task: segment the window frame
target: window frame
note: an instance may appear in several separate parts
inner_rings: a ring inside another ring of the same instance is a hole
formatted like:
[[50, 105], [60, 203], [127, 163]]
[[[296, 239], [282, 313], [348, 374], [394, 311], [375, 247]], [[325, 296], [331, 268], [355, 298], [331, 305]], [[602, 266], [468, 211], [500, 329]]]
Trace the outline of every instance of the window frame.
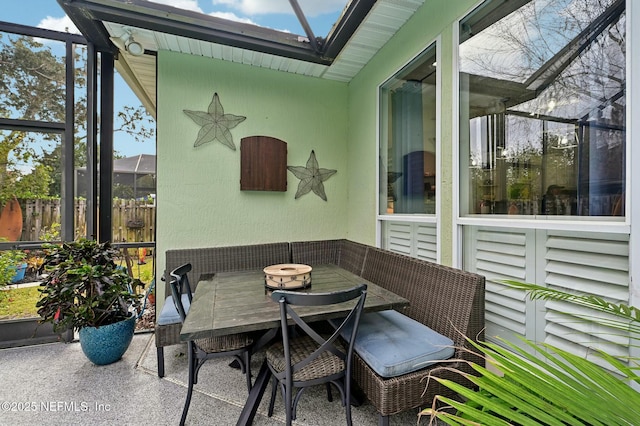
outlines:
[[[441, 262], [441, 254], [440, 243], [442, 231], [441, 220], [441, 204], [442, 191], [436, 190], [435, 201], [435, 214], [389, 214], [381, 211], [381, 187], [381, 160], [382, 126], [383, 87], [397, 75], [410, 66], [421, 56], [431, 48], [435, 49], [436, 64], [442, 64], [442, 35], [440, 34], [427, 43], [425, 47], [396, 69], [383, 81], [376, 88], [376, 180], [375, 189], [376, 245], [383, 248], [384, 226], [391, 222], [432, 224], [436, 227], [436, 262]], [[436, 70], [436, 77], [435, 146], [436, 189], [441, 186], [442, 154], [442, 65], [437, 65]]]
[[[631, 218], [633, 214], [632, 201], [633, 186], [631, 185], [633, 172], [631, 167], [633, 151], [631, 147], [632, 139], [632, 102], [633, 98], [631, 64], [634, 50], [631, 35], [631, 2], [626, 0], [625, 5], [626, 35], [625, 76], [626, 80], [625, 149], [625, 216], [549, 216], [537, 215], [512, 217], [501, 215], [464, 213], [463, 210], [468, 202], [470, 188], [468, 175], [464, 175], [461, 164], [461, 158], [464, 154], [460, 137], [462, 133], [461, 127], [460, 34], [460, 27], [469, 15], [479, 8], [497, 0], [481, 0], [471, 7], [452, 24], [453, 74], [453, 84], [452, 101], [453, 107], [452, 122], [453, 160], [452, 164], [454, 195], [453, 205], [454, 217], [454, 252], [458, 254], [458, 267], [461, 258], [462, 234], [462, 225], [482, 226], [579, 231], [606, 232], [626, 234], [630, 233]], [[635, 156], [640, 160], [640, 151], [636, 150], [639, 154]]]
[[[430, 49], [435, 51], [436, 62], [441, 64], [441, 36], [433, 40], [423, 49], [395, 71], [385, 80], [376, 87], [376, 103], [377, 107], [376, 116], [376, 126], [377, 130], [376, 139], [376, 156], [378, 160], [376, 167], [376, 216], [378, 221], [391, 220], [400, 220], [412, 222], [419, 221], [436, 222], [435, 218], [439, 217], [440, 201], [440, 192], [436, 189], [434, 213], [387, 213], [381, 211], [383, 200], [381, 200], [381, 178], [382, 142], [388, 143], [388, 136], [382, 133], [389, 128], [384, 124], [383, 114], [388, 112], [388, 106], [383, 91], [388, 90], [385, 86], [397, 79], [396, 76], [412, 66], [423, 57], [427, 56]], [[441, 120], [442, 80], [442, 67], [437, 65], [435, 81], [435, 174], [436, 188], [438, 188], [440, 179], [439, 173], [441, 169]]]

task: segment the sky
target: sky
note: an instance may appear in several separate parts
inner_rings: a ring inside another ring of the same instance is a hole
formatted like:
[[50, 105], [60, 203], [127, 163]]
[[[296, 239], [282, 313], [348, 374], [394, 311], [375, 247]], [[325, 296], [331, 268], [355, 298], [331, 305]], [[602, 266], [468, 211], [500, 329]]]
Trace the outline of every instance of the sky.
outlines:
[[[153, 0], [151, 1], [218, 17], [262, 26], [282, 31], [305, 35], [303, 30], [291, 8], [288, 0]], [[73, 23], [66, 15], [56, 0], [3, 0], [0, 20], [8, 22], [60, 31], [78, 32]], [[315, 35], [326, 37], [348, 0], [299, 0], [300, 6], [304, 12]], [[140, 154], [155, 154], [155, 140], [139, 142], [121, 132], [114, 134], [114, 148], [120, 155], [129, 156]], [[136, 107], [142, 105], [119, 75], [115, 76], [115, 112], [125, 105]]]

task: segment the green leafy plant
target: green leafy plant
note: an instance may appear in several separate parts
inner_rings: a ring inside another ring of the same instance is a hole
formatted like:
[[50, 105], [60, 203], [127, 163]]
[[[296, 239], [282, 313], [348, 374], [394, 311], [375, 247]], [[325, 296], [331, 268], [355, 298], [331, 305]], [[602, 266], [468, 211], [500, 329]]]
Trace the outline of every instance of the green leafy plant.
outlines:
[[26, 257], [26, 255], [23, 251], [19, 250], [8, 250], [0, 252], [0, 287], [11, 283], [11, 281], [16, 272], [15, 268], [23, 263]]
[[[640, 378], [637, 359], [620, 360], [602, 351], [593, 350], [600, 362], [596, 362], [545, 343], [536, 343], [523, 338], [524, 348], [503, 340], [500, 344], [471, 342], [493, 368], [487, 369], [479, 365], [471, 364], [477, 375], [465, 376], [478, 387], [476, 391], [443, 379], [434, 378], [462, 396], [464, 402], [439, 396], [434, 399], [433, 407], [423, 411], [420, 415], [429, 415], [451, 425], [636, 425], [640, 416], [640, 394], [629, 383], [640, 384]], [[597, 316], [583, 315], [580, 320], [609, 326], [637, 338], [640, 328], [640, 310], [634, 307], [610, 302], [592, 295], [577, 295], [531, 284], [505, 281], [512, 287], [528, 291], [531, 299], [558, 300], [569, 302], [606, 314]], [[603, 367], [603, 363], [608, 364], [616, 374]]]
[[42, 317], [41, 322], [53, 322], [55, 331], [62, 331], [69, 328], [97, 327], [114, 323], [125, 319], [140, 309], [140, 294], [136, 294], [134, 290], [143, 284], [137, 279], [132, 278], [122, 269], [117, 266], [115, 260], [119, 252], [108, 243], [99, 243], [92, 240], [81, 239], [59, 245], [46, 245], [43, 266], [46, 275], [40, 287], [41, 299], [37, 302], [38, 314]]

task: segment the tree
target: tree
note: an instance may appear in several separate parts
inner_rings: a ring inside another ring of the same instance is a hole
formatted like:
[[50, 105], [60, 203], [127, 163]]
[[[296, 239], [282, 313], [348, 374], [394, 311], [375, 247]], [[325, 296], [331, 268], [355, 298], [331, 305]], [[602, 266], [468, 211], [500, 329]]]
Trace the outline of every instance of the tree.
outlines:
[[[27, 36], [8, 36], [0, 34], [0, 116], [29, 120], [38, 120], [52, 122], [65, 122], [65, 59], [53, 53], [51, 47]], [[21, 197], [60, 196], [60, 181], [62, 174], [60, 136], [55, 134], [40, 133], [0, 130], [0, 204], [13, 195]], [[74, 141], [75, 167], [86, 166], [86, 47], [77, 45], [74, 53], [76, 94]], [[154, 132], [151, 118], [142, 107], [125, 106], [122, 111], [117, 113], [115, 131], [124, 131], [138, 140], [152, 137]], [[40, 145], [44, 147], [41, 153], [36, 147]]]

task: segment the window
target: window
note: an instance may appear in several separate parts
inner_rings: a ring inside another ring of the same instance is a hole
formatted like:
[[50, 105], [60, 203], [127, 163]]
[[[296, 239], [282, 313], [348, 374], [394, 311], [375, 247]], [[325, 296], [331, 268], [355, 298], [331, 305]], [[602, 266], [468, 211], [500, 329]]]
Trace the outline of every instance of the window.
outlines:
[[534, 0], [515, 2], [522, 4], [519, 8], [500, 6], [500, 1], [487, 1], [460, 22], [460, 155], [462, 214], [504, 214], [537, 216], [624, 216], [626, 130], [625, 125], [625, 57], [626, 45], [624, 0]]
[[380, 214], [435, 214], [436, 177], [436, 48], [433, 44], [417, 58], [382, 85], [380, 91], [381, 136], [380, 141]]

